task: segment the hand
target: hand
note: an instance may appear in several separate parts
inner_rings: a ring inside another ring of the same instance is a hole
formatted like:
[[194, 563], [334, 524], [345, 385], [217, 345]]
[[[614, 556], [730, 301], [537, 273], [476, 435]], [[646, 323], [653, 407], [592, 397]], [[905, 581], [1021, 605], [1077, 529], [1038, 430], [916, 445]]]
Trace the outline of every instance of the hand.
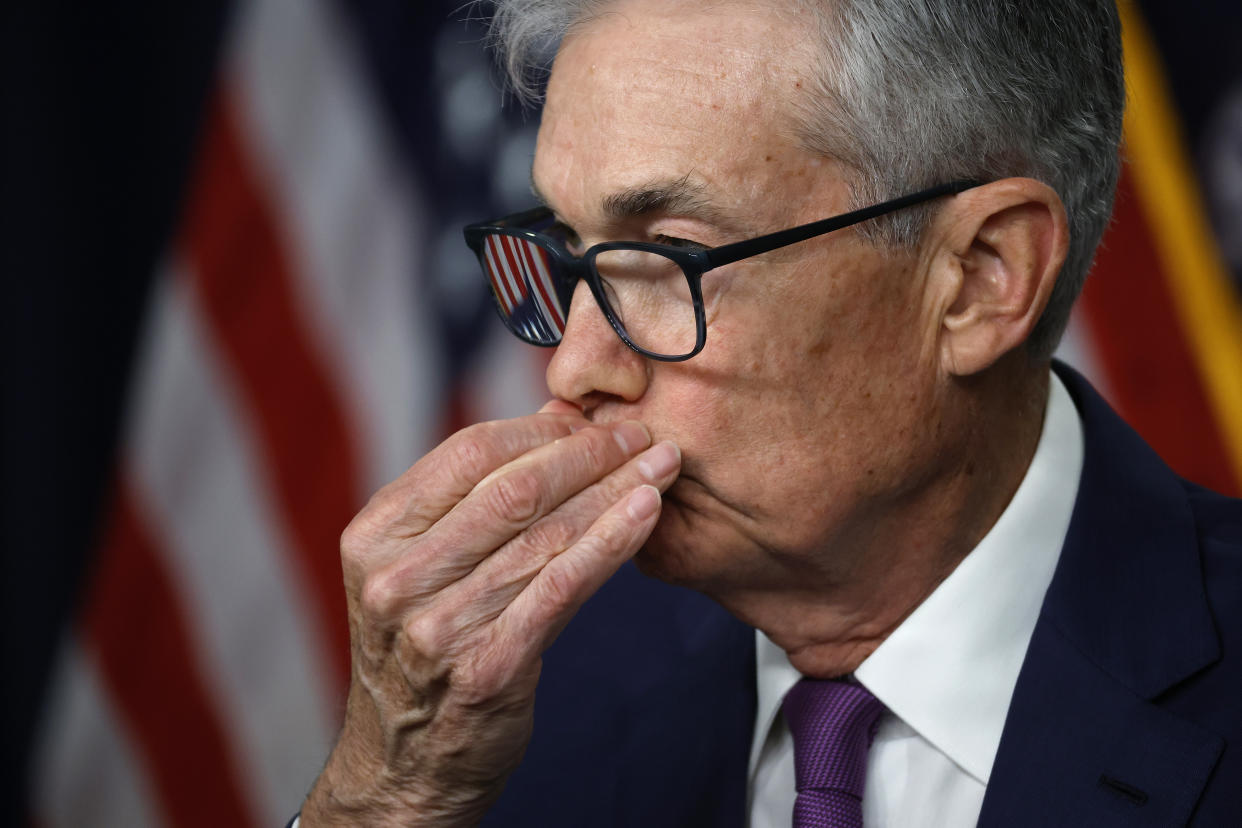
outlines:
[[661, 495], [680, 471], [680, 453], [670, 442], [650, 447], [650, 436], [639, 422], [593, 426], [568, 405], [554, 402], [528, 418], [475, 425], [452, 436], [375, 496], [342, 534], [342, 555], [351, 629], [352, 679], [343, 731], [301, 814], [304, 828], [333, 825], [472, 825], [480, 819], [519, 762], [531, 733], [534, 696], [543, 652], [579, 608], [646, 540], [658, 519]]

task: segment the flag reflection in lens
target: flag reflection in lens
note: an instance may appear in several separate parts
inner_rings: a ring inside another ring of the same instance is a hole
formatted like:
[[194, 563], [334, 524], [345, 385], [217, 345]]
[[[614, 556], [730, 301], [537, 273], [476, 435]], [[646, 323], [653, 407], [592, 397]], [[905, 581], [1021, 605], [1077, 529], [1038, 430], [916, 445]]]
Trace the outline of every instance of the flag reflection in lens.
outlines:
[[566, 324], [569, 292], [562, 283], [556, 262], [540, 246], [519, 237], [505, 234], [495, 234], [486, 237], [481, 259], [498, 305], [511, 329], [525, 340], [534, 344], [549, 345], [559, 343]]

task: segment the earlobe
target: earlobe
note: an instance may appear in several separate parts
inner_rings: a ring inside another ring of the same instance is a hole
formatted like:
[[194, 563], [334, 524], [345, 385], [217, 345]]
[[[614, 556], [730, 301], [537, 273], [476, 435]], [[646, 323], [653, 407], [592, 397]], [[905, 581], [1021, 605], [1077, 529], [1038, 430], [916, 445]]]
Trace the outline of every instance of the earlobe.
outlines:
[[1026, 341], [1044, 310], [1066, 254], [1068, 243], [1068, 226], [1062, 201], [1050, 187], [1033, 179], [1011, 178], [985, 185], [958, 196], [937, 219], [941, 231], [940, 267], [955, 269], [952, 280], [943, 280], [953, 292], [944, 304], [940, 344], [943, 367], [950, 374], [964, 376], [981, 372]]

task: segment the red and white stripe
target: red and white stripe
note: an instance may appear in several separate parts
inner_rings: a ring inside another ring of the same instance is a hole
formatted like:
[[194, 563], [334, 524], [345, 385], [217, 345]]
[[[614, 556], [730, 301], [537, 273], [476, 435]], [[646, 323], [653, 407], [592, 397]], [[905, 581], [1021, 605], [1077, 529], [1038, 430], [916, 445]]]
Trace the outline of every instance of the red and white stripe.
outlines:
[[491, 235], [486, 238], [485, 247], [485, 254], [491, 280], [506, 313], [511, 315], [527, 296], [519, 264], [514, 251], [518, 244], [512, 237], [505, 235]]
[[547, 252], [538, 247], [510, 235], [493, 235], [486, 238], [484, 255], [493, 289], [506, 313], [511, 315], [524, 300], [533, 299], [541, 315], [558, 334], [563, 333], [566, 321], [553, 281]]
[[323, 0], [258, 0], [238, 9], [228, 58], [209, 110], [183, 222], [151, 304], [108, 524], [75, 631], [64, 650], [37, 752], [35, 817], [42, 826], [280, 825], [295, 811], [325, 756], [338, 723], [349, 667], [337, 544], [340, 531], [372, 490], [401, 472], [438, 438], [442, 412], [436, 343], [417, 336], [430, 328], [412, 294], [419, 256], [418, 203], [384, 131], [334, 5]]
[[52, 694], [47, 707], [57, 715], [49, 717], [35, 762], [39, 770], [34, 797], [41, 807], [40, 823], [46, 825], [89, 825], [98, 828], [119, 828], [161, 824], [150, 785], [135, 754], [135, 745], [108, 693], [100, 686], [98, 666], [74, 641], [63, 646], [57, 672], [51, 679]]
[[524, 252], [523, 265], [535, 290], [534, 296], [544, 318], [554, 326], [558, 335], [564, 333], [566, 322], [551, 275], [548, 255], [544, 250], [533, 245], [525, 244], [521, 246]]

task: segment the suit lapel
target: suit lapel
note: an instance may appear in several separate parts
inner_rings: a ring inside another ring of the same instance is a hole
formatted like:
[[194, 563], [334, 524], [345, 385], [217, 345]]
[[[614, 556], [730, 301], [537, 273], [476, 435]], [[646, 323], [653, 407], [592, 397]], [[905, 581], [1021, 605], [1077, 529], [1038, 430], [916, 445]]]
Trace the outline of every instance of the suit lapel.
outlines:
[[1127, 828], [1185, 825], [1223, 748], [1223, 740], [1140, 698], [1093, 664], [1052, 625], [1043, 624], [1033, 639], [1013, 701], [981, 815], [979, 826], [1127, 826]]
[[1223, 749], [1223, 740], [1163, 710], [1156, 702], [1161, 693], [1220, 658], [1220, 646], [1205, 600], [1194, 520], [1180, 482], [1079, 376], [1058, 365], [1058, 371], [1080, 410], [1086, 438], [1084, 468], [1070, 528], [1015, 690], [980, 818], [980, 826], [1063, 825], [1185, 825]]

